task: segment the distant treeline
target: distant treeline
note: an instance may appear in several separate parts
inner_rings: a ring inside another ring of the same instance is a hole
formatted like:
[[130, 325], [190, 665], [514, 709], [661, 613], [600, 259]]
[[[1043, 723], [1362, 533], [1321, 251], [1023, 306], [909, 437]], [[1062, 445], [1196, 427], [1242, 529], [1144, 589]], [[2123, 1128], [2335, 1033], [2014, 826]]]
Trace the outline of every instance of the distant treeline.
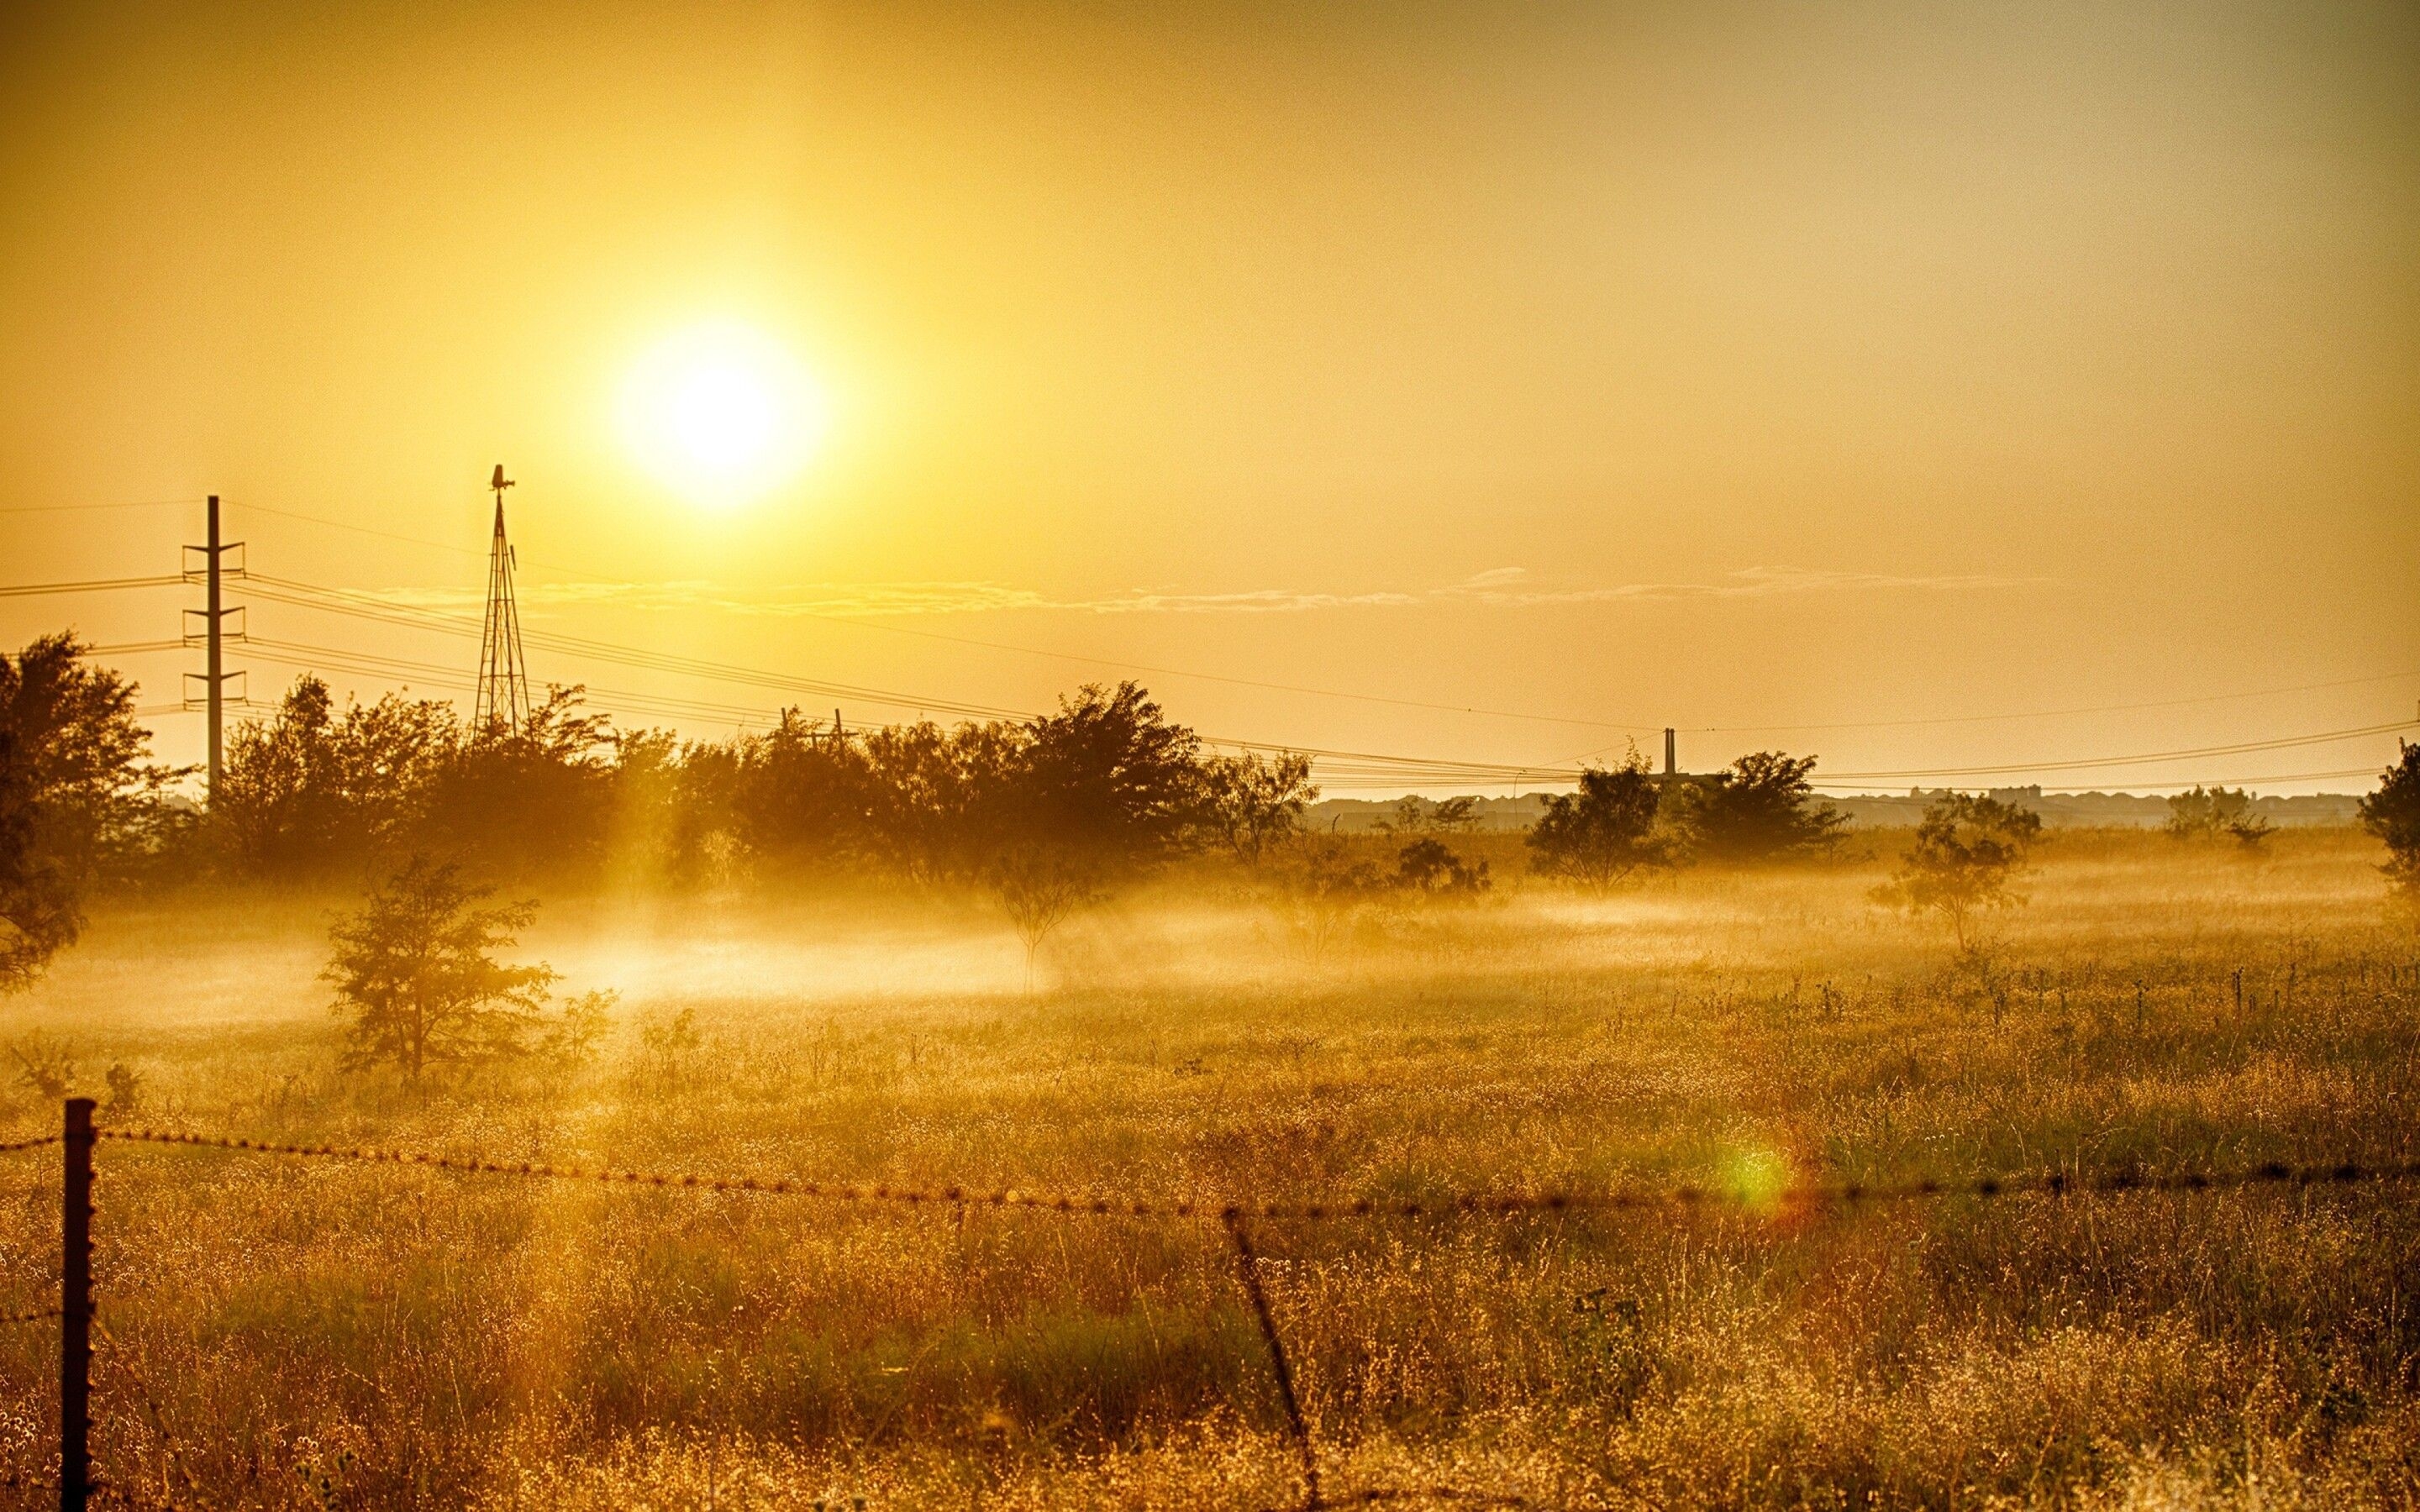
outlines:
[[[616, 731], [572, 689], [554, 689], [519, 728], [473, 728], [448, 702], [395, 696], [340, 705], [317, 677], [300, 677], [271, 716], [234, 730], [218, 792], [206, 807], [179, 795], [194, 774], [151, 764], [129, 684], [60, 635], [0, 659], [0, 989], [74, 935], [83, 894], [94, 884], [204, 877], [353, 887], [423, 856], [500, 881], [698, 887], [825, 876], [985, 887], [1032, 930], [1180, 856], [1220, 856], [1308, 897], [1470, 896], [1490, 887], [1486, 863], [1456, 851], [1456, 836], [1477, 824], [1476, 799], [1403, 800], [1385, 820], [1380, 851], [1303, 828], [1317, 792], [1306, 756], [1217, 752], [1131, 683], [1081, 688], [1047, 716], [942, 727], [930, 723], [845, 733], [789, 711], [768, 731], [719, 741], [683, 741], [660, 731]], [[1722, 772], [1660, 779], [1637, 762], [1584, 772], [1575, 792], [1546, 796], [1525, 841], [1532, 870], [1602, 887], [1643, 871], [1702, 861], [1759, 861], [1833, 853], [1848, 820], [1811, 792], [1812, 757], [1752, 751]], [[2221, 789], [2172, 799], [2172, 830], [2225, 832], [2256, 846], [2269, 831], [2243, 795]], [[2397, 848], [2420, 830], [2397, 817], [2420, 776], [2408, 750], [2399, 776], [2362, 805], [2362, 821]]]
[[675, 886], [823, 874], [882, 874], [918, 882], [983, 882], [1004, 869], [1045, 864], [1109, 883], [1187, 854], [1218, 850], [1249, 862], [1294, 830], [1314, 790], [1303, 757], [1217, 754], [1132, 684], [1084, 687], [1047, 717], [941, 727], [930, 722], [846, 733], [787, 710], [770, 730], [720, 741], [682, 741], [659, 731], [615, 732], [603, 717], [582, 711], [578, 689], [554, 689], [519, 729], [473, 729], [445, 702], [393, 696], [339, 708], [322, 682], [302, 677], [271, 717], [241, 727], [231, 741], [220, 791], [192, 838], [209, 863], [248, 876], [293, 881], [350, 875], [411, 854], [444, 855], [494, 876], [640, 880]]
[[[790, 710], [769, 730], [721, 740], [684, 741], [659, 730], [617, 731], [572, 688], [553, 689], [518, 728], [473, 728], [450, 702], [390, 694], [372, 702], [338, 702], [316, 676], [298, 677], [271, 715], [231, 731], [219, 789], [206, 807], [179, 795], [194, 773], [151, 765], [129, 685], [64, 635], [39, 641], [9, 663], [14, 823], [39, 829], [26, 848], [58, 877], [215, 876], [347, 885], [417, 854], [442, 856], [501, 880], [631, 880], [676, 887], [824, 874], [881, 875], [925, 883], [985, 883], [1042, 866], [1108, 887], [1185, 856], [1220, 856], [1250, 868], [1300, 851], [1304, 810], [1318, 795], [1309, 758], [1285, 752], [1228, 754], [1211, 748], [1133, 683], [1081, 687], [1047, 717], [939, 726], [929, 722], [845, 733]], [[1840, 823], [1807, 788], [1812, 760], [1762, 752], [1671, 795], [1632, 764], [1548, 804], [1539, 830], [1544, 870], [1608, 836], [1654, 861], [1823, 849]], [[1484, 883], [1439, 850], [1465, 824], [1472, 800], [1399, 804], [1388, 825], [1418, 879], [1444, 878], [1466, 891]]]

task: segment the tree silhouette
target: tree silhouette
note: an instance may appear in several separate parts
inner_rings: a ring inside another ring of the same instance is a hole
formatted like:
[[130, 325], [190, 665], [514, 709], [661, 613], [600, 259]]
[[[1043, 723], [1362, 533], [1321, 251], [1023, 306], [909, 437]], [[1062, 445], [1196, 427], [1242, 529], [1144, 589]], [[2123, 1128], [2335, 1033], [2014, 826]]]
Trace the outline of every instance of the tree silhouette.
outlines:
[[1041, 946], [1074, 914], [1101, 901], [1106, 891], [1099, 863], [1093, 857], [1054, 847], [1035, 846], [1019, 848], [995, 859], [987, 880], [1016, 932], [1024, 948], [1025, 985], [1031, 992]]
[[83, 662], [84, 647], [70, 634], [37, 639], [14, 658], [0, 654], [0, 992], [26, 987], [82, 931], [84, 895], [104, 865], [115, 855], [147, 846], [162, 822], [161, 788], [178, 773], [146, 764], [147, 736], [132, 717], [132, 688], [110, 670]]
[[2420, 745], [2399, 742], [2398, 759], [2383, 772], [2379, 789], [2362, 799], [2358, 812], [2363, 826], [2387, 845], [2390, 856], [2381, 869], [2389, 880], [2392, 895], [2415, 920], [2420, 922]]
[[1917, 828], [1915, 844], [1890, 883], [1875, 890], [1876, 900], [1915, 913], [1937, 912], [1949, 921], [1961, 951], [1971, 949], [1970, 922], [1978, 910], [2006, 906], [2016, 901], [2007, 886], [2041, 833], [2041, 821], [2033, 811], [1986, 796], [1950, 793], [1936, 798], [1928, 808]]
[[1848, 821], [1835, 808], [1815, 799], [1808, 778], [1818, 762], [1816, 757], [1792, 757], [1777, 750], [1745, 753], [1724, 771], [1694, 779], [1682, 792], [1680, 806], [1689, 852], [1705, 858], [1739, 861], [1776, 859], [1829, 853], [1837, 848]]
[[557, 974], [544, 964], [515, 966], [496, 962], [492, 952], [509, 949], [535, 914], [534, 902], [478, 906], [493, 889], [466, 884], [458, 867], [415, 856], [370, 896], [361, 912], [337, 922], [331, 932], [333, 956], [320, 977], [335, 990], [334, 1011], [347, 1022], [349, 1071], [393, 1064], [416, 1082], [428, 1069], [512, 1057], [531, 1052], [546, 1024], [544, 1009]]
[[1671, 859], [1669, 840], [1654, 833], [1662, 795], [1643, 762], [1634, 754], [1623, 765], [1610, 769], [1584, 768], [1575, 794], [1547, 795], [1544, 813], [1526, 838], [1534, 872], [1564, 876], [1592, 887], [1608, 887], [1644, 867], [1668, 865]]
[[1310, 781], [1311, 761], [1305, 756], [1286, 751], [1268, 757], [1249, 752], [1228, 758], [1213, 757], [1202, 763], [1203, 821], [1237, 859], [1257, 868], [1268, 847], [1295, 834], [1307, 806], [1317, 798], [1320, 789]]

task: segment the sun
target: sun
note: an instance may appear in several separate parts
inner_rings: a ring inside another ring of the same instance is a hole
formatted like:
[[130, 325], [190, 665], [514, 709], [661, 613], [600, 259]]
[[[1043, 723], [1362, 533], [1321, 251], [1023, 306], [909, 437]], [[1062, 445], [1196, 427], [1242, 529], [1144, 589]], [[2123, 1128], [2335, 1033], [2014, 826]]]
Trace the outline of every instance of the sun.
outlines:
[[701, 504], [726, 508], [746, 502], [792, 478], [818, 449], [829, 424], [829, 403], [810, 374], [780, 342], [757, 328], [731, 321], [692, 326], [659, 342], [636, 362], [624, 386], [620, 408], [621, 433], [633, 456], [647, 471], [676, 492]]

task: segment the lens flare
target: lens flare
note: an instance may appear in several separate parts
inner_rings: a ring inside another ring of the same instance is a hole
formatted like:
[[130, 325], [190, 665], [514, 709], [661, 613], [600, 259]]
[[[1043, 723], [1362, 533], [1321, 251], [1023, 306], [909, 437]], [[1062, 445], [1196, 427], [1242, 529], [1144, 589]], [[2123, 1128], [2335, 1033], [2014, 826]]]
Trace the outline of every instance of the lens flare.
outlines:
[[789, 480], [814, 456], [829, 426], [829, 407], [822, 391], [790, 351], [763, 331], [738, 323], [714, 323], [683, 331], [654, 347], [636, 363], [623, 390], [620, 413], [622, 434], [635, 460], [666, 486], [695, 502], [722, 508], [745, 503]]

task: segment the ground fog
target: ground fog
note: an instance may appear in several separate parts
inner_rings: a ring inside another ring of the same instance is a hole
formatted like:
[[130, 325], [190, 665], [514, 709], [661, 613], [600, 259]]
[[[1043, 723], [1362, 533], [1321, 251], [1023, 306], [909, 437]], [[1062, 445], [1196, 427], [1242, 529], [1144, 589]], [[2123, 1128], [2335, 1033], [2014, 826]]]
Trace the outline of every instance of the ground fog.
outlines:
[[[979, 899], [550, 897], [520, 951], [621, 1000], [606, 1044], [583, 1066], [530, 1063], [422, 1083], [346, 1072], [319, 971], [334, 899], [246, 893], [114, 903], [38, 990], [1, 1008], [0, 1137], [56, 1127], [45, 1077], [102, 1096], [108, 1123], [589, 1165], [1167, 1199], [1304, 1201], [1709, 1185], [1745, 1199], [1685, 1210], [1258, 1224], [1251, 1230], [1331, 1496], [1426, 1489], [1567, 1506], [2410, 1506], [2420, 1498], [2420, 1214], [2397, 1185], [1828, 1206], [1792, 1197], [1804, 1184], [2420, 1159], [2420, 938], [2384, 919], [2375, 845], [2344, 831], [2284, 833], [2256, 860], [2145, 834], [2061, 833], [1976, 953], [1869, 901], [1887, 858], [1767, 872], [1696, 872], [1600, 894], [1522, 883], [1513, 848], [1478, 899], [1312, 906], [1212, 874], [1182, 874], [1074, 920], [1046, 944], [1031, 982], [1018, 939]], [[100, 1150], [98, 1468], [129, 1504], [210, 1507], [1280, 1506], [1302, 1501], [1266, 1353], [1218, 1223], [647, 1190], [108, 1143]], [[38, 1505], [54, 1478], [54, 1334], [39, 1324], [0, 1335], [0, 1504]], [[41, 1307], [57, 1264], [56, 1150], [5, 1157], [0, 1312]]]

